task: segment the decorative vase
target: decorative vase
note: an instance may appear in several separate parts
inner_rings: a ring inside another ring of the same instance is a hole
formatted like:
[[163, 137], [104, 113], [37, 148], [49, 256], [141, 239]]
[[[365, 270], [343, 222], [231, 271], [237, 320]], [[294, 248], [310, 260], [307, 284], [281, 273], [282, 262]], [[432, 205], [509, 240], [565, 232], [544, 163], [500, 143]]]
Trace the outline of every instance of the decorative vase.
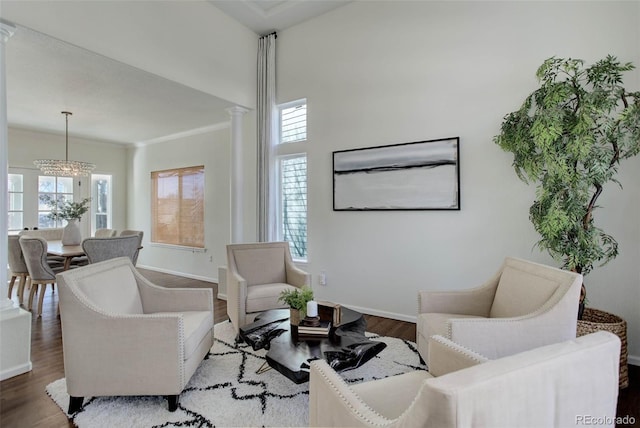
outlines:
[[67, 219], [67, 225], [63, 228], [62, 239], [62, 246], [77, 245], [81, 245], [82, 239], [81, 232], [78, 223], [78, 219]]
[[300, 312], [298, 309], [290, 308], [290, 324], [293, 325], [298, 326], [300, 322]]

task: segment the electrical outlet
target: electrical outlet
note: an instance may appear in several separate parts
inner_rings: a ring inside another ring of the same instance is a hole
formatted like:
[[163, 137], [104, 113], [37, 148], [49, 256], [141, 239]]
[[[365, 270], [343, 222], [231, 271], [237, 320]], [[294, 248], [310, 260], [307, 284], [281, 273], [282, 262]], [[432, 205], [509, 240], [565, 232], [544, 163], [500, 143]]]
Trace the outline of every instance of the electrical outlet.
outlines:
[[318, 275], [318, 279], [319, 285], [324, 286], [328, 285], [327, 284], [326, 279], [326, 275], [324, 271], [323, 271]]
[[211, 255], [209, 259], [209, 262], [213, 263], [213, 256]]

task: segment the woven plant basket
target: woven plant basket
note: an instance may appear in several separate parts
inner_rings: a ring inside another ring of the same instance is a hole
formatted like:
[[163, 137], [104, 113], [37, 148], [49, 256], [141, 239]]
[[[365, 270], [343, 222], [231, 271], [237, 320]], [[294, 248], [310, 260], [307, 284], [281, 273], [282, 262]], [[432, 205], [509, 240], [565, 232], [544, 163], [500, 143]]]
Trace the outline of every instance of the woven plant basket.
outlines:
[[300, 312], [298, 309], [290, 308], [290, 324], [296, 326], [298, 326], [300, 322], [301, 316], [300, 317]]
[[627, 345], [627, 324], [625, 320], [615, 315], [598, 309], [590, 308], [585, 308], [582, 320], [578, 320], [577, 325], [577, 336], [581, 336], [598, 331], [607, 331], [617, 335], [621, 341], [620, 367], [619, 372], [619, 388], [623, 389], [629, 385], [627, 359], [628, 354]]

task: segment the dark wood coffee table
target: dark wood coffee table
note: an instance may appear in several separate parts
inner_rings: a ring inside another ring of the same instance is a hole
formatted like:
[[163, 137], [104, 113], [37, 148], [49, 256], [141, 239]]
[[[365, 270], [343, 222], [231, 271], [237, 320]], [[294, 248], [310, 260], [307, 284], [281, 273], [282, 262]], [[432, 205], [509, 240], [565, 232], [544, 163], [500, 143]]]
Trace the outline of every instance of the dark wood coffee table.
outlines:
[[240, 327], [240, 337], [255, 350], [262, 349], [267, 349], [266, 359], [269, 366], [278, 371], [297, 384], [309, 381], [309, 362], [316, 359], [325, 359], [337, 372], [358, 367], [367, 362], [386, 347], [386, 343], [369, 340], [365, 335], [366, 323], [363, 314], [342, 306], [342, 323], [337, 327], [332, 327], [328, 338], [309, 340], [298, 340], [296, 327], [291, 325], [289, 321], [289, 309], [269, 310], [258, 315], [253, 323]]

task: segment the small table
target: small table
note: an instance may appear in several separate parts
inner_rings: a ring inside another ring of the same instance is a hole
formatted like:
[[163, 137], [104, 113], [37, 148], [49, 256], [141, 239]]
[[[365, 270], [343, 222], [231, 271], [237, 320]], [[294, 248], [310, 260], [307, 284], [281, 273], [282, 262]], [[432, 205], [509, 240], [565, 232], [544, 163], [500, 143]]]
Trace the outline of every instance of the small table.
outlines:
[[342, 306], [342, 321], [339, 326], [331, 328], [328, 338], [322, 338], [311, 340], [298, 341], [296, 325], [292, 327], [289, 321], [289, 309], [269, 310], [257, 316], [254, 322], [240, 328], [240, 337], [255, 350], [262, 349], [267, 349], [266, 360], [269, 365], [297, 384], [309, 381], [309, 370], [311, 361], [317, 359], [325, 359], [337, 372], [358, 367], [367, 362], [386, 347], [386, 343], [369, 340], [365, 335], [366, 323], [363, 314]]
[[53, 255], [65, 258], [64, 259], [64, 270], [68, 270], [70, 266], [71, 262], [74, 257], [82, 256], [86, 255], [81, 245], [62, 245], [62, 241], [47, 241], [47, 253]]

